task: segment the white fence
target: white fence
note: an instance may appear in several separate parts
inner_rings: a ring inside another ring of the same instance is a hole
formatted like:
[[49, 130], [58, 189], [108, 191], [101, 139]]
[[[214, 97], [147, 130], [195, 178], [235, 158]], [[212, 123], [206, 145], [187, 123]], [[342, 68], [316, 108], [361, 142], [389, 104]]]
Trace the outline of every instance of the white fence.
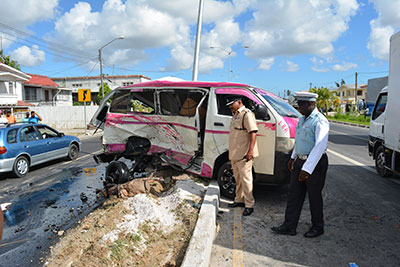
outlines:
[[[64, 129], [85, 128], [84, 111], [85, 106], [62, 106], [58, 107], [35, 107], [29, 108], [38, 113], [42, 118], [42, 123], [46, 124], [59, 130]], [[95, 112], [98, 108], [98, 106], [86, 106], [86, 124], [89, 122]]]

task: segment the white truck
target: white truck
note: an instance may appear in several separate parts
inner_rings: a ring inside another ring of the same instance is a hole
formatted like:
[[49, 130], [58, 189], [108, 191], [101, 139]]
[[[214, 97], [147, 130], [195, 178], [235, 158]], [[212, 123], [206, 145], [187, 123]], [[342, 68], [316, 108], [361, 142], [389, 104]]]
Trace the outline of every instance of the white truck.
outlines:
[[388, 85], [381, 90], [374, 107], [371, 118], [370, 127], [369, 153], [375, 160], [376, 169], [379, 175], [384, 176], [388, 176], [394, 173], [400, 174], [400, 31], [391, 37], [390, 42], [389, 76]]

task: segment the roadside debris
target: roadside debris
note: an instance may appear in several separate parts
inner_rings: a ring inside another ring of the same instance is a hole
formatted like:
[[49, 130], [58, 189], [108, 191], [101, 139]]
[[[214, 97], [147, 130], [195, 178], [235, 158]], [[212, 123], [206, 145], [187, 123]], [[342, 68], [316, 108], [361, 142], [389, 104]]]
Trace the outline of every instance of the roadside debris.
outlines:
[[146, 178], [139, 178], [120, 185], [110, 185], [103, 191], [97, 191], [105, 194], [109, 197], [104, 204], [83, 219], [76, 228], [64, 232], [58, 244], [53, 248], [45, 266], [143, 266], [179, 266], [182, 261], [195, 224], [197, 220], [197, 216], [206, 187], [201, 183], [195, 182], [193, 177], [171, 170], [156, 173]]

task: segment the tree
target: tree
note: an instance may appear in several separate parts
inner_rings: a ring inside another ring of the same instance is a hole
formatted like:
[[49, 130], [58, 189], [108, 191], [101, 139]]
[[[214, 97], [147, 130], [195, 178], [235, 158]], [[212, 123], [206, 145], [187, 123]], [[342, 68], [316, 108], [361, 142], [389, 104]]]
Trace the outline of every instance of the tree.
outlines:
[[289, 91], [288, 89], [286, 92], [288, 99], [290, 97], [291, 93], [290, 89]]
[[[103, 83], [104, 92], [104, 96], [108, 95], [112, 90], [111, 89], [108, 85], [109, 84]], [[98, 104], [100, 103], [103, 98], [102, 90], [101, 89], [101, 84], [99, 87], [99, 91], [97, 96]]]
[[318, 97], [316, 102], [318, 109], [319, 109], [326, 114], [328, 110], [332, 103], [333, 98], [333, 94], [332, 93], [328, 88], [324, 87], [322, 88], [312, 88], [310, 91], [310, 92], [318, 94]]
[[18, 70], [21, 70], [19, 65], [18, 62], [15, 61], [11, 59], [9, 55], [8, 56], [4, 55], [3, 50], [0, 50], [0, 62], [4, 63], [5, 64]]

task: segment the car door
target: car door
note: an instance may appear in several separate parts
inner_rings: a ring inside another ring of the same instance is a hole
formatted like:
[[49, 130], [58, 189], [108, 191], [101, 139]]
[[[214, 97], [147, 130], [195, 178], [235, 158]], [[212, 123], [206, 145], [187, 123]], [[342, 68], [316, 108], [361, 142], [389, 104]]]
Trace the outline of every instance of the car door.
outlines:
[[18, 140], [20, 144], [21, 150], [27, 153], [31, 156], [31, 165], [35, 165], [49, 160], [49, 147], [45, 144], [45, 140], [40, 138], [39, 132], [37, 130], [33, 125], [22, 127], [21, 128], [18, 135]]
[[[242, 96], [242, 103], [248, 108], [254, 111], [257, 105], [265, 105], [252, 92], [247, 89], [235, 88], [215, 88], [215, 94], [217, 101], [217, 110], [218, 114], [213, 118], [213, 122], [211, 125], [217, 150], [221, 153], [228, 150], [229, 144], [229, 129], [232, 116], [231, 112], [228, 107], [227, 108], [225, 99], [228, 94], [233, 94]], [[256, 118], [258, 128], [257, 137], [257, 141], [259, 156], [254, 159], [254, 168], [255, 172], [270, 175], [274, 174], [276, 129], [276, 120], [270, 111], [269, 113], [268, 119]]]
[[64, 138], [61, 137], [57, 131], [45, 125], [36, 125], [37, 128], [40, 134], [40, 138], [44, 140], [43, 144], [47, 146], [47, 148], [49, 160], [59, 158], [67, 155], [68, 150], [69, 146], [69, 141]]
[[206, 113], [205, 109], [199, 107], [203, 102], [206, 97], [208, 91], [206, 89], [192, 88], [167, 88], [158, 91], [159, 113], [159, 120], [160, 124], [158, 138], [160, 147], [167, 150], [170, 157], [178, 161], [183, 164], [187, 164], [192, 157], [197, 153], [202, 150], [202, 136], [203, 136]]

